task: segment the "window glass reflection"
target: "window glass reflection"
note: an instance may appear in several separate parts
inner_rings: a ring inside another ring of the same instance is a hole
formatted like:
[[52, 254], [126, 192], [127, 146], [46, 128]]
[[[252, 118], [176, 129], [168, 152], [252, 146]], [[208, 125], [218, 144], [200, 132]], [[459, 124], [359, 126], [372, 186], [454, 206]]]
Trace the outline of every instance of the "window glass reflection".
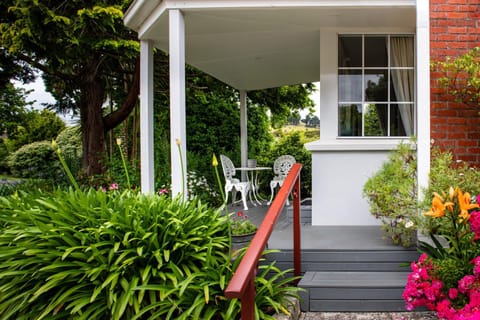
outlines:
[[373, 101], [384, 102], [388, 101], [388, 95], [387, 70], [365, 70], [365, 76], [364, 80], [365, 90], [365, 101]]
[[338, 79], [339, 97], [339, 101], [344, 101], [358, 102], [362, 101], [362, 74], [361, 70], [340, 70], [339, 73]]
[[339, 108], [339, 136], [362, 136], [362, 108], [361, 104], [342, 104]]

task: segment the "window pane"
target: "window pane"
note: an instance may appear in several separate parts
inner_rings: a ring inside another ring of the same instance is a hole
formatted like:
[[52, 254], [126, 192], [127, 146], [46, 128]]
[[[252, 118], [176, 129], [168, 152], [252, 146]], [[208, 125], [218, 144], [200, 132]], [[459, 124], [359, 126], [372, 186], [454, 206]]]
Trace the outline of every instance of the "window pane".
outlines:
[[365, 67], [388, 67], [387, 42], [387, 37], [374, 36], [376, 37], [365, 37]]
[[387, 70], [365, 70], [365, 79], [364, 77], [365, 85], [365, 100], [368, 101], [387, 102], [388, 100]]
[[362, 109], [361, 104], [354, 104], [346, 105], [339, 105], [339, 136], [362, 136]]
[[339, 92], [339, 101], [344, 102], [362, 102], [362, 74], [361, 70], [339, 70], [338, 84]]
[[413, 97], [414, 89], [414, 70], [410, 70], [400, 69], [401, 70], [392, 69], [391, 72], [391, 98], [390, 96], [391, 101], [413, 102], [414, 96]]
[[365, 104], [365, 112], [364, 123], [365, 127], [364, 134], [366, 136], [388, 136], [388, 124], [387, 126], [388, 113], [387, 104]]
[[391, 37], [391, 67], [414, 67], [414, 46], [413, 37], [409, 36], [403, 36], [399, 37]]
[[413, 104], [405, 104], [393, 105], [392, 103], [390, 113], [390, 136], [408, 136], [413, 135], [414, 131], [414, 111]]
[[359, 36], [341, 36], [338, 40], [338, 67], [362, 67], [362, 38]]

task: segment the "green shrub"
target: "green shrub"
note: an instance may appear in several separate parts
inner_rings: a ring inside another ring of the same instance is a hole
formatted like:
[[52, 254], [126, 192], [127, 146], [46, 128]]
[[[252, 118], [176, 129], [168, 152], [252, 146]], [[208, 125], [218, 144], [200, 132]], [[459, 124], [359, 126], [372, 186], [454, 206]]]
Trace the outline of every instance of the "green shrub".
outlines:
[[25, 145], [9, 156], [8, 163], [11, 171], [14, 176], [24, 178], [49, 179], [62, 179], [64, 175], [57, 156], [54, 151], [49, 141], [40, 141]]
[[[465, 192], [469, 192], [472, 196], [476, 196], [480, 194], [480, 171], [476, 168], [470, 166], [467, 162], [459, 160], [454, 160], [453, 155], [450, 151], [443, 151], [438, 148], [433, 148], [432, 153], [431, 167], [429, 176], [430, 182], [429, 187], [424, 192], [424, 198], [420, 206], [422, 212], [428, 211], [431, 206], [433, 191], [439, 194], [448, 193], [450, 187], [458, 187]], [[435, 233], [439, 226], [439, 219], [425, 219], [421, 215], [420, 226], [427, 233], [431, 232]]]
[[416, 151], [410, 144], [404, 143], [400, 143], [398, 148], [390, 153], [388, 159], [376, 173], [368, 179], [363, 188], [363, 195], [368, 201], [370, 205], [370, 212], [376, 218], [381, 220], [384, 237], [392, 240], [392, 243], [408, 247], [413, 244], [412, 240], [417, 229], [417, 223], [416, 219], [418, 210], [417, 197], [416, 168], [417, 168]]
[[60, 149], [65, 160], [72, 173], [77, 174], [81, 171], [82, 159], [82, 140], [81, 131], [79, 126], [71, 126], [67, 127], [59, 133], [55, 140], [57, 144]]
[[[301, 177], [301, 194], [302, 198], [311, 197], [311, 174], [312, 170], [311, 159], [311, 153], [304, 147], [305, 143], [310, 142], [305, 138], [304, 131], [296, 130], [285, 134], [278, 139], [273, 145], [271, 150], [266, 157], [263, 157], [258, 161], [262, 164], [273, 166], [274, 160], [283, 155], [291, 155], [295, 158], [297, 162], [302, 164]], [[268, 187], [268, 183], [264, 183], [262, 184]], [[268, 178], [272, 179], [272, 176]]]
[[[239, 301], [226, 299], [223, 293], [233, 273], [229, 245], [230, 238], [225, 216], [196, 200], [190, 201], [138, 194], [128, 191], [122, 193], [91, 190], [83, 192], [58, 190], [52, 194], [41, 193], [30, 195], [23, 193], [9, 197], [1, 197], [0, 226], [0, 318], [5, 319], [210, 319], [235, 319], [239, 313]], [[283, 298], [296, 293], [295, 289], [286, 285], [291, 280], [273, 266], [261, 268], [270, 275], [268, 279], [264, 275], [257, 280], [257, 311], [261, 318], [270, 318], [264, 310], [283, 310], [287, 303]]]
[[385, 236], [391, 239], [394, 243], [406, 246], [411, 245], [412, 233], [419, 229], [427, 233], [435, 232], [439, 227], [437, 219], [425, 219], [421, 213], [430, 209], [433, 192], [442, 193], [447, 193], [450, 186], [457, 187], [474, 196], [480, 194], [480, 170], [469, 166], [465, 161], [455, 161], [451, 152], [441, 150], [437, 148], [432, 149], [429, 179], [429, 187], [423, 191], [423, 200], [418, 205], [416, 181], [416, 151], [407, 144], [400, 144], [398, 148], [390, 153], [389, 158], [383, 165], [381, 169], [368, 179], [363, 189], [363, 194], [369, 202], [371, 212], [376, 218], [381, 219]]
[[8, 170], [7, 158], [9, 153], [6, 145], [3, 138], [0, 138], [0, 173], [5, 172], [9, 171]]

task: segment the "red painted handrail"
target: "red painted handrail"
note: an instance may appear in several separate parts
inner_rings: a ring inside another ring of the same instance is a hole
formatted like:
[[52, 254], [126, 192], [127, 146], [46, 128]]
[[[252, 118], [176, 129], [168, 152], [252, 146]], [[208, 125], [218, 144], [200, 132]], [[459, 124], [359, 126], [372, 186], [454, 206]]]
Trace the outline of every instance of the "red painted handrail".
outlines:
[[273, 202], [268, 210], [251, 243], [226, 289], [225, 294], [227, 298], [238, 298], [241, 302], [241, 320], [254, 320], [255, 291], [255, 286], [254, 282], [256, 275], [258, 262], [282, 210], [290, 193], [292, 193], [294, 214], [293, 221], [294, 275], [299, 276], [301, 271], [300, 250], [300, 172], [303, 165], [296, 163], [292, 167], [283, 184]]

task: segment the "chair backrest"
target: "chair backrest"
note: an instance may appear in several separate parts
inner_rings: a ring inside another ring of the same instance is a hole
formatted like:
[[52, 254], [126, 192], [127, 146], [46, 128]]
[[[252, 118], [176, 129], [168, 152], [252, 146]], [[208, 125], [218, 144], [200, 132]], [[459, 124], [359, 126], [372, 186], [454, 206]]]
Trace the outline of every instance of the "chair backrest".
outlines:
[[274, 161], [274, 163], [273, 170], [275, 175], [279, 178], [285, 178], [288, 174], [291, 168], [296, 162], [296, 161], [294, 157], [290, 155], [283, 155], [279, 157]]
[[225, 179], [232, 180], [235, 175], [236, 171], [235, 172], [235, 167], [231, 159], [224, 155], [220, 155], [223, 171], [225, 178]]

